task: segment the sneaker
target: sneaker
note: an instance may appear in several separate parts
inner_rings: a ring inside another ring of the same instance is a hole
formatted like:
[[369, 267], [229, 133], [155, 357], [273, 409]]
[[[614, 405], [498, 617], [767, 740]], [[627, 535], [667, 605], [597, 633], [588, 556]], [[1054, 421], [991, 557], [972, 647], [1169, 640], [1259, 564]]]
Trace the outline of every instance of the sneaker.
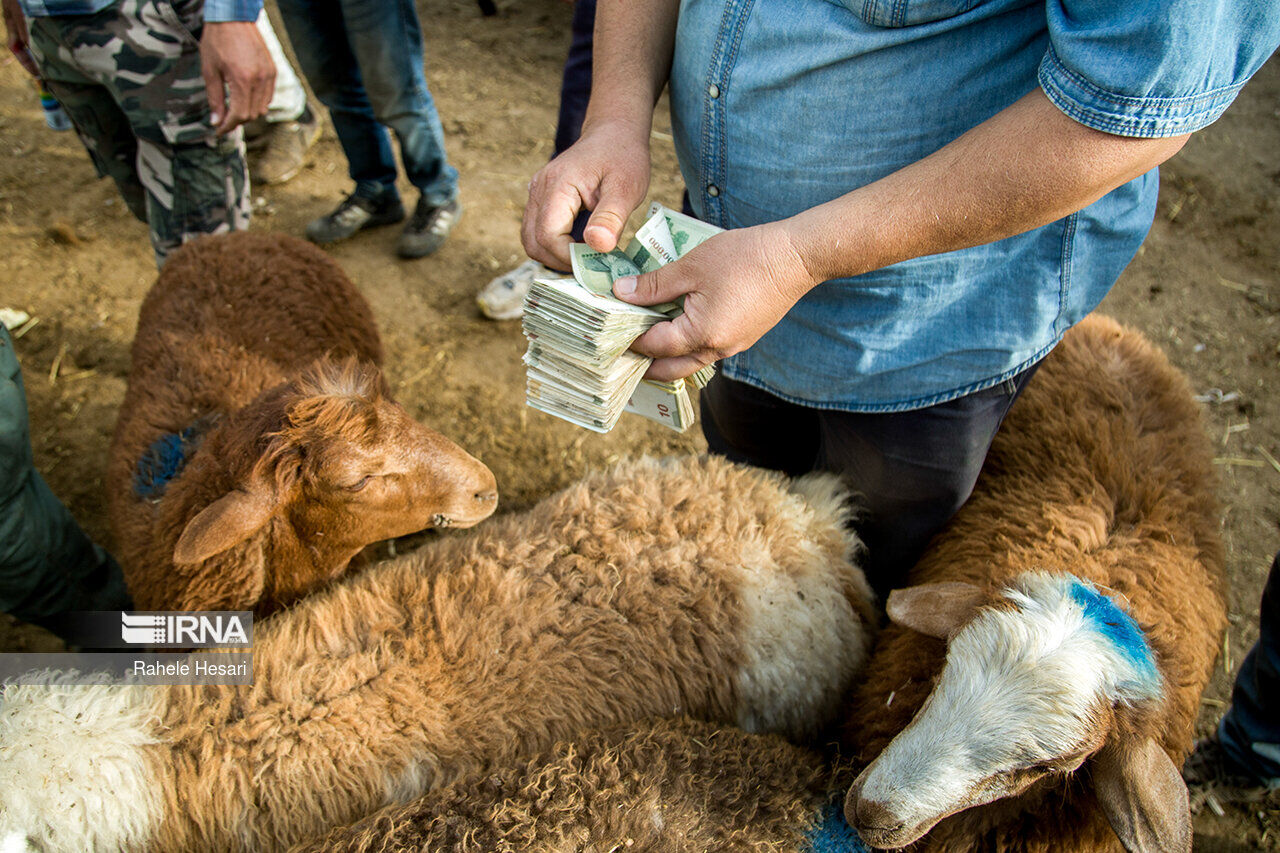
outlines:
[[287, 181], [296, 175], [304, 165], [307, 153], [319, 138], [321, 130], [320, 121], [308, 106], [297, 120], [270, 123], [261, 138], [265, 140], [261, 147], [263, 151], [253, 159], [250, 171], [251, 181], [261, 185], [279, 184]]
[[305, 231], [306, 237], [313, 242], [320, 244], [334, 243], [348, 238], [361, 230], [395, 223], [404, 219], [405, 212], [398, 195], [393, 192], [387, 192], [375, 199], [352, 193], [334, 211], [309, 223]]
[[420, 198], [410, 221], [406, 224], [397, 244], [397, 253], [404, 258], [419, 258], [433, 253], [441, 247], [460, 216], [462, 209], [459, 201], [455, 199], [441, 206], [430, 206], [424, 199]]
[[477, 295], [476, 300], [482, 314], [491, 320], [509, 320], [521, 318], [523, 312], [523, 302], [534, 279], [554, 274], [546, 267], [535, 260], [529, 260], [514, 269], [491, 280]]

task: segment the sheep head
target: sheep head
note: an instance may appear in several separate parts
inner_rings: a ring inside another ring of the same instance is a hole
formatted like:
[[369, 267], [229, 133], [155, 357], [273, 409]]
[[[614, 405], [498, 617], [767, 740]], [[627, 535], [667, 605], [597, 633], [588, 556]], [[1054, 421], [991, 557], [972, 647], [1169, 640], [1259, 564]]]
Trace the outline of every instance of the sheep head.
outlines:
[[1172, 760], [1153, 739], [1133, 744], [1117, 733], [1117, 714], [1161, 699], [1162, 679], [1142, 630], [1126, 612], [1091, 585], [1070, 575], [1029, 573], [993, 597], [967, 584], [943, 582], [894, 591], [887, 602], [888, 615], [896, 623], [948, 641], [946, 661], [933, 690], [912, 721], [857, 778], [846, 796], [845, 815], [866, 842], [878, 848], [899, 848], [915, 842], [944, 818], [968, 808], [1023, 793], [1047, 776], [1073, 773], [1087, 761], [1098, 802], [1128, 851], [1190, 851], [1192, 838], [1186, 788]]
[[[172, 555], [178, 565], [199, 564], [263, 534], [262, 559], [237, 560], [257, 563], [257, 578], [226, 578], [238, 606], [254, 607], [259, 601], [288, 602], [341, 573], [358, 551], [371, 543], [433, 527], [469, 527], [492, 515], [497, 505], [496, 479], [487, 467], [444, 436], [418, 423], [386, 394], [383, 379], [375, 367], [351, 359], [339, 364], [323, 358], [296, 380], [265, 393], [234, 416], [201, 448], [227, 469], [230, 487], [186, 523]], [[218, 584], [217, 578], [204, 578], [201, 585]]]

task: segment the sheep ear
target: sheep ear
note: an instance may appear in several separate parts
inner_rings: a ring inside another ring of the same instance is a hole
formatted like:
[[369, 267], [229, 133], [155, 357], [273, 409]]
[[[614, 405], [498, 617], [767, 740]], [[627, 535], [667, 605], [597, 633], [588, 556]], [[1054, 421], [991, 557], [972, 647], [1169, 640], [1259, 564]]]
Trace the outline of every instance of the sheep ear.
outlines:
[[886, 606], [887, 615], [892, 622], [929, 636], [946, 639], [971, 618], [986, 596], [980, 588], [968, 583], [956, 582], [940, 582], [893, 590], [889, 595]]
[[1093, 759], [1092, 774], [1098, 799], [1111, 826], [1128, 853], [1191, 853], [1193, 836], [1187, 787], [1172, 760], [1154, 740], [1148, 739], [1136, 747], [1123, 747], [1112, 742], [1103, 747]]
[[274, 495], [263, 485], [256, 485], [248, 489], [231, 491], [208, 506], [188, 522], [175, 547], [173, 558], [176, 564], [188, 564], [201, 562], [245, 540], [265, 524], [278, 507]]

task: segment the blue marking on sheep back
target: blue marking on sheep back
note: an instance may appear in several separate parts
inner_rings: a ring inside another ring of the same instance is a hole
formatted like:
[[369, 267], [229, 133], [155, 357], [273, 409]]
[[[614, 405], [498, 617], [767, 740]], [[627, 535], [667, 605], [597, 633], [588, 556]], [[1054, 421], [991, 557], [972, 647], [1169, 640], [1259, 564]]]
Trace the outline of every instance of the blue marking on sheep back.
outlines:
[[140, 459], [135, 469], [133, 483], [134, 493], [143, 498], [156, 499], [162, 496], [169, 482], [180, 473], [185, 464], [188, 453], [196, 442], [199, 430], [195, 424], [178, 433], [170, 433], [163, 435], [149, 446]]
[[800, 848], [806, 853], [872, 853], [861, 840], [857, 833], [845, 820], [842, 803], [832, 801], [821, 811], [815, 824], [807, 831], [805, 838], [806, 845]]
[[1141, 628], [1131, 616], [1111, 599], [1089, 584], [1079, 581], [1071, 583], [1070, 593], [1073, 599], [1082, 609], [1086, 620], [1100, 633], [1109, 639], [1134, 666], [1141, 681], [1158, 683], [1159, 678], [1154, 655]]

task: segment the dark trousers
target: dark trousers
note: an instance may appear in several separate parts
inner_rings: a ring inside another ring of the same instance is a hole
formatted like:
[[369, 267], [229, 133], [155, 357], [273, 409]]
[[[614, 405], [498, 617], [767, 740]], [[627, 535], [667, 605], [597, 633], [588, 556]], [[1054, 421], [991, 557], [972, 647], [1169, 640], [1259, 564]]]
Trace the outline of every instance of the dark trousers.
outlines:
[[[563, 70], [561, 94], [553, 157], [561, 154], [579, 139], [591, 92], [593, 52], [593, 32], [597, 0], [576, 0], [571, 25], [571, 45]], [[571, 233], [572, 240], [583, 243], [583, 231], [590, 216], [590, 210], [581, 210], [575, 220]]]
[[710, 451], [740, 462], [784, 472], [794, 476], [822, 469], [840, 475], [857, 496], [860, 511], [855, 526], [867, 549], [864, 566], [869, 581], [882, 600], [890, 590], [904, 585], [908, 573], [931, 539], [968, 498], [1000, 422], [1036, 370], [1037, 365], [1000, 384], [948, 402], [916, 410], [891, 413], [855, 413], [817, 409], [791, 403], [752, 386], [717, 375], [701, 394], [702, 425]]
[[1280, 552], [1273, 561], [1260, 606], [1260, 638], [1245, 659], [1237, 675], [1233, 689], [1231, 706], [1219, 726], [1219, 739], [1225, 751], [1234, 761], [1260, 779], [1268, 780], [1273, 785], [1280, 785]]
[[0, 610], [61, 633], [54, 623], [59, 614], [69, 611], [131, 608], [119, 565], [103, 549], [92, 543], [33, 467], [26, 402], [20, 370], [8, 332], [0, 324]]

